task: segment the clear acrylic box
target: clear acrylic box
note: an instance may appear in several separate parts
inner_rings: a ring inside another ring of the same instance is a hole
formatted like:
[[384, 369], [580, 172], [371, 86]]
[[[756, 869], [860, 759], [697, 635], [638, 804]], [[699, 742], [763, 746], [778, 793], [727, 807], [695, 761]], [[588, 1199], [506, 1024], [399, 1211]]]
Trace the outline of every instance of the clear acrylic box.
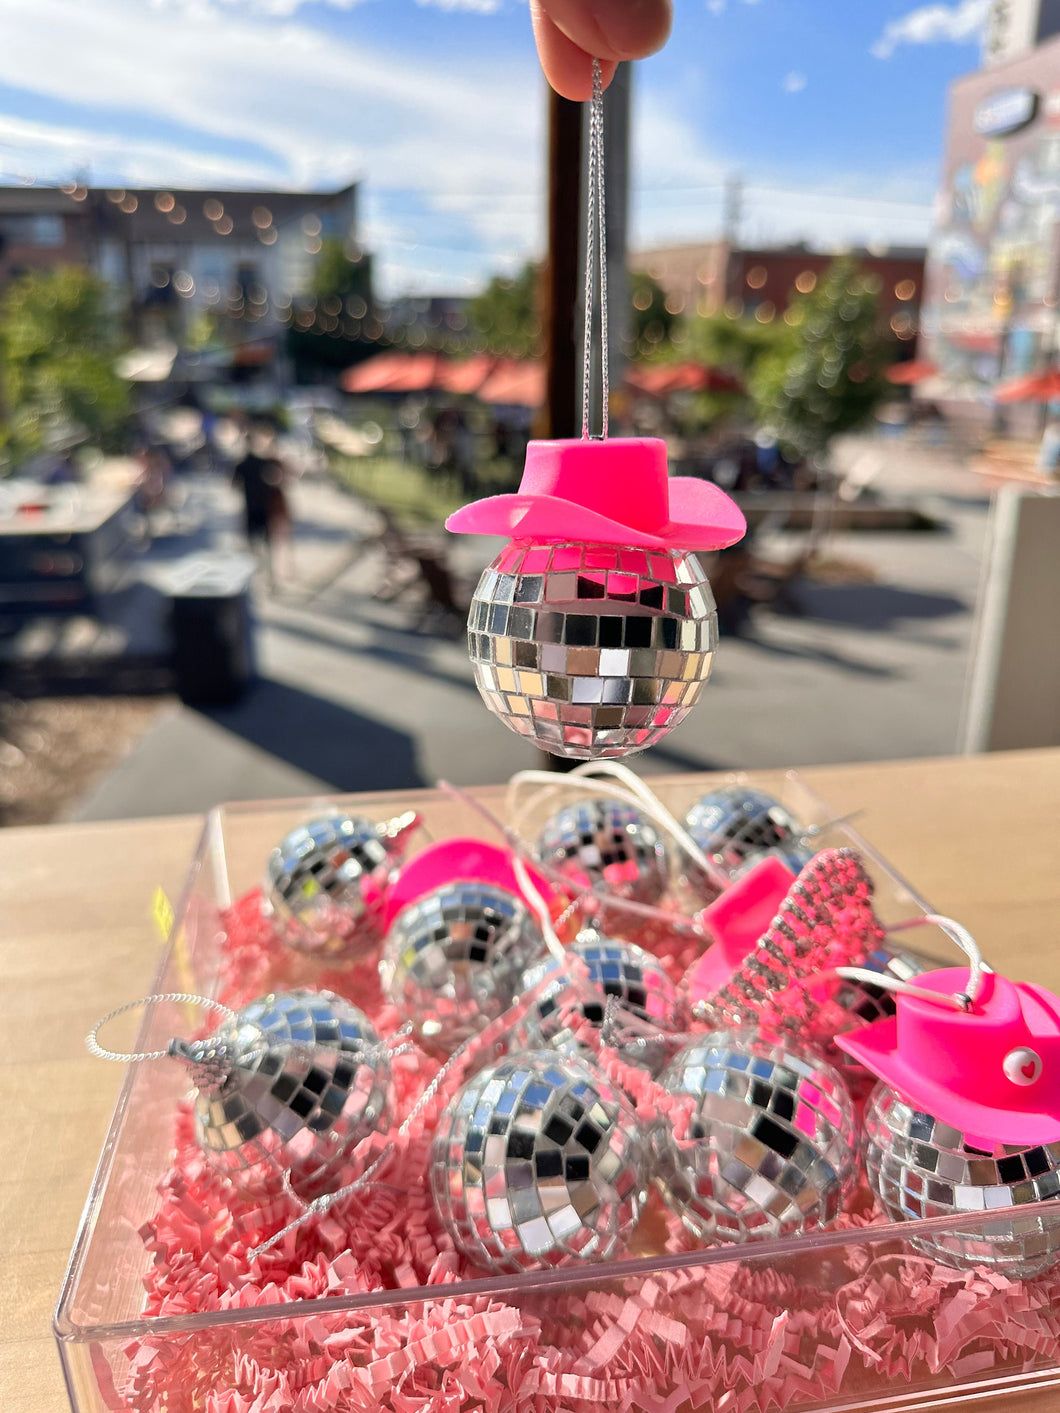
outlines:
[[[901, 1350], [874, 1346], [875, 1332], [856, 1323], [866, 1280], [895, 1274], [914, 1234], [943, 1229], [973, 1234], [980, 1222], [945, 1218], [812, 1234], [795, 1239], [674, 1253], [653, 1249], [650, 1231], [623, 1262], [431, 1286], [145, 1319], [143, 1276], [150, 1259], [138, 1230], [157, 1205], [156, 1189], [172, 1154], [175, 1110], [188, 1085], [178, 1065], [142, 1063], [130, 1066], [110, 1125], [57, 1306], [54, 1329], [74, 1413], [97, 1413], [126, 1408], [170, 1413], [251, 1408], [252, 1397], [231, 1404], [221, 1393], [240, 1386], [240, 1361], [251, 1348], [309, 1342], [404, 1316], [408, 1325], [436, 1323], [442, 1310], [459, 1341], [461, 1303], [488, 1297], [561, 1335], [579, 1320], [622, 1323], [619, 1312], [650, 1305], [663, 1281], [686, 1291], [677, 1321], [659, 1316], [658, 1353], [634, 1376], [618, 1376], [622, 1354], [574, 1385], [523, 1387], [488, 1405], [474, 1395], [417, 1402], [395, 1392], [383, 1366], [370, 1364], [301, 1402], [269, 1402], [274, 1409], [444, 1409], [583, 1413], [593, 1404], [659, 1413], [738, 1413], [777, 1405], [777, 1371], [788, 1372], [783, 1403], [806, 1413], [928, 1409], [953, 1399], [1049, 1388], [1060, 1402], [1060, 1318], [1016, 1318], [1013, 1309], [1043, 1304], [1043, 1290], [1060, 1306], [1060, 1275], [1040, 1277], [1034, 1301], [1015, 1299], [1012, 1287], [950, 1273], [970, 1294], [946, 1305], [945, 1330], [911, 1298], [909, 1308], [889, 1311], [904, 1343]], [[258, 882], [270, 847], [322, 800], [224, 806], [207, 816], [153, 990], [213, 995], [218, 978], [223, 909]], [[877, 912], [885, 923], [899, 922], [928, 907], [849, 824], [830, 824], [831, 812], [795, 773], [756, 774], [755, 778], [808, 824], [825, 825], [821, 847], [850, 844], [861, 852], [875, 880]], [[381, 819], [415, 808], [433, 838], [465, 833], [488, 837], [488, 827], [473, 809], [436, 791], [354, 796], [356, 812]], [[184, 1350], [209, 1346], [217, 1376], [144, 1400], [122, 1394], [144, 1338], [172, 1351], [175, 1372]], [[163, 1048], [172, 1034], [187, 1032], [188, 1019], [176, 1005], [156, 1004], [145, 1012], [135, 1047], [141, 1051]], [[702, 777], [686, 776], [653, 783], [666, 804], [680, 815], [704, 789]], [[802, 1330], [763, 1356], [741, 1355], [741, 1332], [752, 1326]], [[697, 1303], [706, 1289], [726, 1312], [723, 1326], [697, 1323]], [[1042, 1203], [1018, 1211], [1060, 1225], [1060, 1203]], [[475, 792], [499, 813], [503, 789]], [[303, 984], [312, 984], [314, 963], [307, 961]], [[403, 1358], [427, 1357], [410, 1344]], [[1004, 1316], [1004, 1338], [994, 1330]]]

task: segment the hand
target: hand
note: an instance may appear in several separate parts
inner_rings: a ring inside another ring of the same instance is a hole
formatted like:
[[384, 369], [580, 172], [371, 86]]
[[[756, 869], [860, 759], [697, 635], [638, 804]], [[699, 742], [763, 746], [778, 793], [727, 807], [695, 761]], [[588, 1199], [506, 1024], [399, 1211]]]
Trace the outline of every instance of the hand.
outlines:
[[533, 28], [542, 66], [549, 82], [560, 95], [575, 101], [587, 101], [592, 95], [592, 58], [600, 58], [604, 88], [609, 84], [618, 61], [647, 57], [662, 47], [669, 35], [672, 21], [672, 0], [530, 0]]

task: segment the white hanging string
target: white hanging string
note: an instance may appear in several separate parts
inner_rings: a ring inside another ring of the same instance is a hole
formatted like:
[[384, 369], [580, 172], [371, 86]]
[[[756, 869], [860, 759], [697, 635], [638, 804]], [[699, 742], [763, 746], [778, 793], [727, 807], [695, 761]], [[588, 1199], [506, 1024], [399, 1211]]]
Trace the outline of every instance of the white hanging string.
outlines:
[[592, 316], [596, 279], [598, 275], [600, 308], [601, 380], [602, 400], [600, 437], [606, 439], [608, 432], [609, 397], [607, 255], [603, 86], [600, 61], [594, 58], [587, 149], [587, 198], [585, 264], [582, 409], [582, 439], [587, 440], [591, 435], [592, 327]]
[[887, 928], [888, 933], [894, 933], [925, 925], [937, 926], [949, 936], [969, 958], [969, 975], [966, 990], [955, 994], [942, 993], [922, 987], [862, 967], [841, 967], [814, 979], [819, 981], [825, 975], [834, 975], [842, 979], [860, 982], [895, 993], [929, 1001], [967, 1012], [974, 1004], [981, 988], [983, 976], [991, 970], [984, 962], [977, 944], [967, 929], [953, 919], [938, 914], [924, 914]]
[[[590, 780], [593, 793], [614, 799], [643, 811], [670, 837], [694, 865], [704, 873], [719, 891], [725, 891], [732, 881], [695, 842], [687, 831], [651, 790], [632, 770], [616, 761], [588, 761], [563, 775], [533, 770], [515, 773], [509, 783], [509, 814], [516, 834], [521, 837], [523, 820], [540, 806], [543, 796], [555, 789], [577, 790], [584, 794]], [[520, 809], [515, 806], [519, 788], [533, 783], [545, 787]], [[616, 783], [597, 778], [610, 775]]]

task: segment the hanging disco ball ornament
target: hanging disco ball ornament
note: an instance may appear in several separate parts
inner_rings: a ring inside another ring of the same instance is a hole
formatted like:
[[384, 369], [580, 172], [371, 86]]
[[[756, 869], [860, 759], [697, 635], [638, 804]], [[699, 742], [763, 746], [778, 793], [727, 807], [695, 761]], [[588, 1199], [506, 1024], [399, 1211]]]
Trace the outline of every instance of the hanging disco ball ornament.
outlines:
[[[563, 1014], [568, 1007], [600, 1029], [604, 1023], [609, 998], [615, 998], [615, 1027], [621, 1031], [624, 1017], [639, 1020], [656, 1032], [671, 1034], [680, 1030], [683, 1016], [676, 989], [657, 958], [638, 946], [587, 929], [568, 948], [569, 957], [583, 964], [584, 970], [552, 958], [528, 970], [523, 979], [522, 991], [541, 988], [527, 1012], [512, 1028], [509, 1051], [548, 1048], [567, 1055], [593, 1056], [576, 1038]], [[665, 1040], [638, 1033], [619, 1043], [619, 1050], [628, 1061], [654, 1072], [665, 1062], [667, 1047]]]
[[[1060, 1202], [1043, 1210], [1032, 1205], [1060, 1197], [1060, 998], [1043, 988], [984, 971], [976, 997], [968, 1002], [969, 969], [960, 967], [921, 974], [915, 986], [943, 997], [962, 997], [968, 1009], [956, 1009], [922, 996], [898, 994], [895, 1014], [839, 1037], [836, 1043], [880, 1079], [866, 1112], [866, 1171], [880, 1205], [893, 1221], [949, 1216], [951, 1225], [910, 1239], [913, 1246], [945, 1265], [962, 1269], [984, 1266], [1016, 1279], [1036, 1275], [1060, 1260]], [[1023, 1207], [1027, 1212], [1001, 1213], [997, 1209]]]
[[716, 1033], [699, 1037], [678, 1052], [658, 1081], [672, 1096], [692, 1096], [694, 1107], [685, 1132], [676, 1130], [672, 1119], [663, 1118], [655, 1131], [656, 1174], [667, 1201], [693, 1234], [706, 1241], [789, 1237], [834, 1223], [855, 1183], [857, 1167], [857, 1121], [853, 1102], [836, 1070], [821, 1059], [748, 1031]]
[[469, 645], [477, 686], [488, 707], [511, 728], [552, 754], [581, 759], [617, 757], [648, 748], [686, 717], [709, 675], [717, 642], [716, 612], [709, 584], [694, 552], [720, 549], [739, 541], [746, 529], [742, 513], [720, 488], [695, 478], [668, 478], [665, 442], [660, 439], [530, 441], [520, 491], [469, 504], [446, 521], [453, 532], [513, 537], [482, 575], [472, 601], [468, 624]]
[[207, 1162], [223, 1176], [246, 1188], [274, 1184], [288, 1171], [294, 1191], [308, 1201], [341, 1185], [343, 1162], [354, 1146], [387, 1121], [390, 1077], [387, 1049], [358, 1007], [331, 992], [303, 989], [267, 995], [246, 1005], [206, 1040], [170, 1042], [169, 1053], [191, 1067], [198, 1090], [194, 1104], [194, 1130]]
[[553, 867], [581, 889], [603, 888], [617, 896], [650, 905], [657, 904], [669, 885], [669, 866], [666, 848], [657, 826], [645, 813], [633, 806], [605, 797], [579, 800], [561, 809], [546, 822], [537, 838], [536, 853], [541, 863]]
[[[742, 784], [724, 786], [701, 797], [687, 813], [685, 825], [693, 840], [724, 874], [734, 880], [766, 855], [778, 857], [797, 875], [817, 851], [805, 842], [809, 832], [783, 804], [765, 792]], [[715, 891], [707, 879], [692, 878], [692, 882], [711, 897]]]
[[582, 1260], [602, 1261], [621, 1253], [639, 1219], [647, 1181], [646, 1149], [635, 1118], [626, 1101], [601, 1074], [579, 1061], [547, 1051], [521, 1054], [480, 1072], [467, 1084], [441, 1118], [432, 1146], [431, 1185], [437, 1213], [458, 1248], [480, 1269], [489, 1273], [510, 1273], [570, 1264]]
[[[384, 993], [413, 1027], [422, 1044], [436, 1053], [448, 1054], [510, 1007], [520, 988], [524, 971], [545, 952], [545, 940], [539, 920], [521, 891], [508, 852], [479, 840], [456, 838], [428, 847], [407, 864], [395, 880], [387, 901], [388, 926], [380, 967]], [[547, 904], [552, 895], [547, 882], [532, 868], [528, 874]]]
[[420, 824], [419, 816], [410, 812], [381, 824], [333, 808], [293, 828], [272, 851], [267, 860], [262, 899], [284, 941], [295, 950], [328, 957], [356, 955], [377, 945], [382, 935], [382, 903], [389, 874], [405, 854], [411, 834]]

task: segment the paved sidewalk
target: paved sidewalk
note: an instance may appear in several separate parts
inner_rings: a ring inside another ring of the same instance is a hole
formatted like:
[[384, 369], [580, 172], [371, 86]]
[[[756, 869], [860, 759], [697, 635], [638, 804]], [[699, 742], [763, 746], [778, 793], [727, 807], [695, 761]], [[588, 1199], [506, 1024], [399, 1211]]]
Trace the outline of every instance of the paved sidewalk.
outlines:
[[[381, 564], [378, 550], [362, 543], [374, 527], [370, 512], [328, 483], [304, 482], [296, 490], [295, 580], [274, 597], [257, 594], [259, 681], [237, 706], [201, 712], [175, 705], [73, 812], [83, 819], [201, 810], [218, 801], [343, 790], [413, 787], [447, 777], [458, 783], [494, 782], [541, 761], [536, 751], [493, 719], [477, 698], [459, 624], [450, 639], [414, 632], [408, 608], [372, 599]], [[918, 487], [927, 508], [946, 515], [949, 533], [848, 534], [829, 541], [828, 554], [873, 568], [878, 582], [844, 587], [811, 586], [804, 591], [807, 618], [758, 614], [752, 640], [723, 639], [713, 677], [691, 718], [660, 746], [637, 759], [643, 772], [790, 765], [953, 753], [956, 745], [987, 512], [978, 486], [957, 468], [943, 465], [933, 482], [928, 466], [902, 462], [900, 480]], [[217, 541], [236, 543], [235, 502], [220, 482], [209, 491]], [[461, 539], [451, 546], [458, 569], [470, 582], [495, 549], [489, 542]], [[780, 535], [770, 547], [790, 554], [795, 540]]]

